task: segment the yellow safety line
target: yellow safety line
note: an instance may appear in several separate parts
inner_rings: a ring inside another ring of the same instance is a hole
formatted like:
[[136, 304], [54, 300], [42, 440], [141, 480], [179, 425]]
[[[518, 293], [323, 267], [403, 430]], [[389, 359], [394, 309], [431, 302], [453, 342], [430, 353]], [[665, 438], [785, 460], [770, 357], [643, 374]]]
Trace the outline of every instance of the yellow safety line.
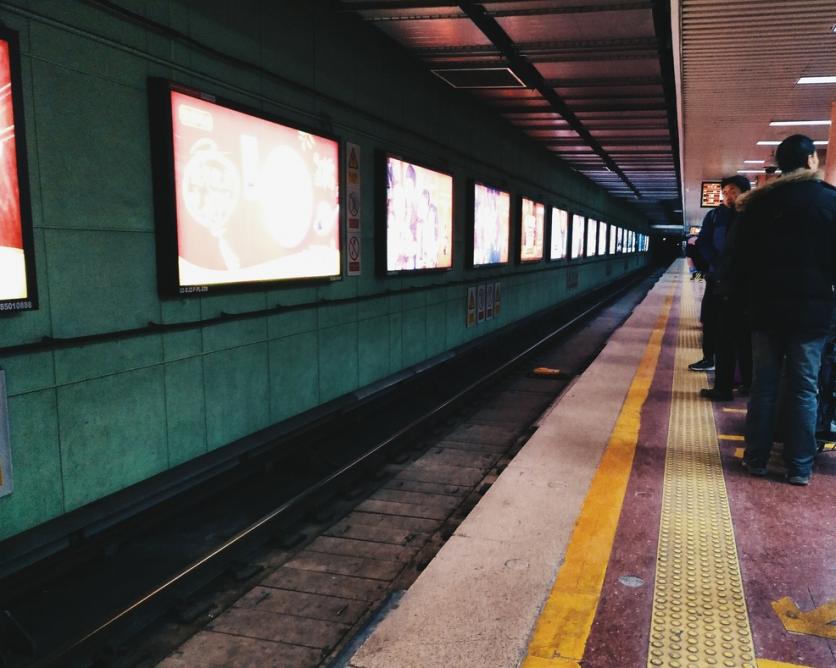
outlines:
[[554, 668], [558, 666], [577, 666], [583, 656], [599, 600], [638, 440], [641, 409], [647, 397], [654, 376], [674, 295], [668, 295], [636, 372], [579, 516], [562, 565], [536, 627], [528, 649], [528, 656], [522, 664], [522, 668]]
[[746, 414], [748, 409], [723, 407], [722, 410], [724, 412], [731, 413]]
[[808, 666], [797, 664], [793, 664], [765, 659], [757, 659], [757, 664], [758, 668], [809, 668]]
[[719, 440], [732, 441], [736, 441], [740, 442], [745, 440], [744, 436], [740, 435], [726, 434], [719, 434], [718, 437]]

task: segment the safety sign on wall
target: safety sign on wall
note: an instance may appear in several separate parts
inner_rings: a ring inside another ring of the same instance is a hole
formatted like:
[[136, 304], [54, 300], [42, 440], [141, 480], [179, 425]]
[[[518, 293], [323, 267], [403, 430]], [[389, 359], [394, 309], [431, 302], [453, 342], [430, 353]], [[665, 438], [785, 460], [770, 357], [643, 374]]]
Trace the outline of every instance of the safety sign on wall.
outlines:
[[477, 322], [480, 323], [484, 321], [486, 316], [485, 310], [486, 302], [486, 285], [479, 285], [477, 289]]
[[494, 289], [493, 293], [494, 301], [493, 316], [499, 318], [501, 311], [501, 283], [497, 281], [494, 285]]
[[360, 165], [360, 148], [357, 144], [346, 143], [346, 196], [345, 200], [346, 216], [346, 247], [345, 251], [347, 271], [347, 275], [356, 276], [361, 274], [361, 188]]
[[8, 412], [6, 393], [5, 372], [0, 369], [0, 497], [13, 493], [13, 483], [11, 465], [11, 457]]
[[489, 283], [486, 287], [486, 314], [485, 316], [486, 320], [492, 320], [494, 316], [494, 292], [495, 288], [493, 283]]
[[476, 287], [469, 287], [467, 293], [467, 311], [466, 326], [469, 328], [475, 326], [477, 321], [476, 291]]

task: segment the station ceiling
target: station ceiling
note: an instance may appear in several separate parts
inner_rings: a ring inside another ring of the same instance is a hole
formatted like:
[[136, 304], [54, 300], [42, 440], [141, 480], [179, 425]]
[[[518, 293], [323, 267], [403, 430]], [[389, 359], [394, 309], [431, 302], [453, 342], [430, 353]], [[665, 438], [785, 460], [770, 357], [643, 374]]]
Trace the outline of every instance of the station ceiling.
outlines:
[[394, 39], [450, 85], [472, 95], [615, 196], [633, 201], [654, 225], [682, 227], [675, 78], [671, 45], [670, 12], [668, 0], [531, 0], [462, 2], [414, 0], [344, 0], [334, 3], [338, 10], [355, 12]]
[[[829, 125], [770, 126], [774, 122], [801, 121], [830, 121], [832, 104], [836, 101], [836, 84], [798, 84], [802, 76], [836, 76], [836, 0], [737, 0], [731, 4], [723, 0], [681, 0], [672, 2], [674, 51], [681, 62], [677, 64], [683, 156], [685, 192], [685, 223], [698, 226], [707, 210], [700, 207], [700, 181], [718, 179], [744, 169], [753, 182], [764, 167], [774, 164], [774, 145], [757, 145], [766, 141], [778, 142], [791, 134], [803, 133], [818, 141], [827, 141]], [[825, 146], [818, 146], [823, 165]]]

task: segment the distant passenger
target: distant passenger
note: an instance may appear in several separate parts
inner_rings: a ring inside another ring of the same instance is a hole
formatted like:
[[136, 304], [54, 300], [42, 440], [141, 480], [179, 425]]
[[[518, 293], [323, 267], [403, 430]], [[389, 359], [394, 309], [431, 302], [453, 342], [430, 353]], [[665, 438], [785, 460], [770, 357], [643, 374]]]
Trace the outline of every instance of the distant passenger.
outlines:
[[706, 280], [706, 285], [701, 306], [700, 319], [703, 326], [703, 359], [689, 365], [691, 371], [710, 371], [715, 369], [715, 358], [717, 339], [717, 326], [716, 317], [717, 309], [714, 298], [713, 275], [716, 270], [716, 261], [724, 246], [727, 231], [735, 215], [734, 204], [736, 197], [741, 193], [739, 185], [728, 179], [723, 179], [722, 186], [723, 202], [708, 212], [703, 221], [696, 243], [697, 250], [708, 266], [704, 273]]
[[[739, 230], [736, 214], [728, 219], [722, 240], [714, 241], [719, 250], [713, 261], [706, 288], [711, 291], [712, 296], [707, 308], [712, 309], [711, 318], [715, 328], [715, 359], [716, 367], [713, 388], [701, 390], [701, 396], [716, 401], [732, 401], [735, 382], [735, 368], [739, 365], [741, 376], [740, 394], [748, 394], [752, 380], [751, 333], [743, 309], [744, 300], [740, 290], [733, 281], [733, 255]], [[739, 174], [722, 180], [721, 185], [725, 203], [732, 205], [741, 194], [750, 190], [749, 180]], [[715, 238], [719, 236], [715, 231]]]
[[834, 302], [833, 287], [836, 282], [836, 189], [818, 179], [819, 160], [812, 140], [802, 135], [793, 135], [784, 140], [776, 150], [776, 160], [783, 173], [781, 177], [737, 199], [737, 207], [740, 212], [740, 245], [735, 257], [748, 308], [752, 333], [754, 376], [746, 423], [746, 446], [743, 463], [754, 476], [766, 475], [773, 437], [773, 427], [782, 363], [786, 379], [786, 410], [783, 453], [789, 483], [806, 486], [811, 479], [813, 459], [816, 452], [817, 377]]

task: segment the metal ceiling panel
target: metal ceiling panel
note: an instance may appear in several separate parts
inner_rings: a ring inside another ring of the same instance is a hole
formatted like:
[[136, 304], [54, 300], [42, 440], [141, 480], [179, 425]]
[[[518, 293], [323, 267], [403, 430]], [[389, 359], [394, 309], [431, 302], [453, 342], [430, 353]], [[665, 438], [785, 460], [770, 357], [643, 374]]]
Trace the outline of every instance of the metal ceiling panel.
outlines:
[[836, 2], [832, 0], [740, 0], [734, 4], [734, 21], [729, 21], [728, 5], [718, 0], [682, 0], [675, 3], [678, 13], [674, 15], [674, 34], [680, 65], [677, 73], [681, 90], [680, 130], [682, 146], [685, 220], [687, 225], [699, 225], [706, 211], [700, 208], [700, 181], [722, 177], [750, 167], [743, 160], [764, 160], [767, 165], [773, 160], [774, 146], [757, 146], [759, 140], [778, 141], [797, 131], [822, 141], [827, 139], [828, 127], [769, 127], [772, 120], [806, 120], [829, 119], [831, 103], [836, 99], [836, 85], [797, 85], [800, 76], [820, 74], [836, 74], [836, 35], [832, 31], [836, 16]]
[[[672, 78], [669, 65], [665, 79], [660, 63], [668, 40], [667, 23], [658, 19], [667, 11], [665, 0], [532, 0], [447, 3], [427, 0], [350, 0], [336, 3], [338, 10], [353, 11], [386, 33], [431, 68], [509, 67], [527, 89], [476, 87], [460, 93], [471, 95], [617, 197], [648, 199], [642, 210], [657, 224], [671, 224], [671, 206], [655, 206], [656, 200], [677, 198], [679, 185], [670, 128], [675, 126]], [[468, 76], [468, 81], [479, 82], [478, 73]]]

